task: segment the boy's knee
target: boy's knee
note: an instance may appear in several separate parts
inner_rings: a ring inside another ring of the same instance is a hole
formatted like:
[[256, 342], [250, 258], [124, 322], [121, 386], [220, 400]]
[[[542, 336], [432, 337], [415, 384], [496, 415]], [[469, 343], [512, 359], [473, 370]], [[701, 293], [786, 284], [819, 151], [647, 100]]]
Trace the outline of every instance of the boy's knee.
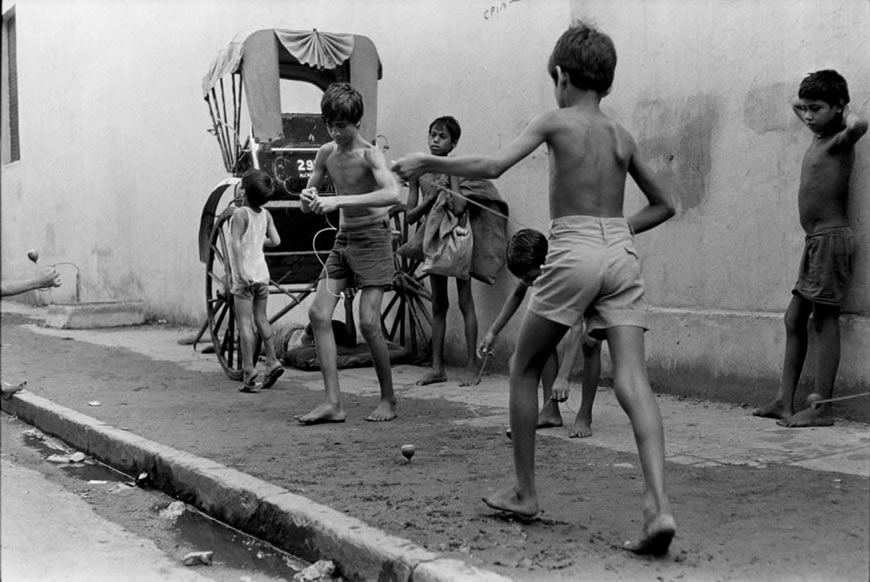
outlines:
[[308, 316], [312, 326], [322, 325], [327, 323], [331, 323], [331, 313], [328, 313], [324, 310], [320, 309], [316, 306], [312, 306], [308, 312]]
[[446, 314], [449, 308], [449, 300], [446, 299], [442, 300], [433, 300], [432, 305], [432, 309], [433, 315], [438, 315], [438, 316]]
[[360, 331], [364, 338], [368, 339], [376, 337], [381, 334], [381, 323], [379, 319], [375, 320], [360, 320]]

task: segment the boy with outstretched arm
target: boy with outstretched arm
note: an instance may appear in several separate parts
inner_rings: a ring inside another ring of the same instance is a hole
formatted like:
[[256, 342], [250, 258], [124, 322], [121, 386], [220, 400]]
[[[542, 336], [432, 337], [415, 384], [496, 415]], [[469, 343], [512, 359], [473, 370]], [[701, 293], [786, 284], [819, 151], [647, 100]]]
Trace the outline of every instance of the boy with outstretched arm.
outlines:
[[[564, 352], [565, 360], [560, 368], [558, 351], [554, 350], [548, 358], [541, 375], [542, 394], [544, 402], [538, 414], [537, 428], [560, 427], [563, 423], [558, 402], [566, 400], [569, 392], [568, 378], [578, 351], [582, 349], [584, 356], [584, 373], [581, 405], [569, 434], [570, 438], [586, 437], [591, 436], [591, 410], [600, 374], [600, 342], [582, 333], [582, 325], [571, 327]], [[546, 237], [539, 231], [526, 228], [515, 233], [507, 245], [506, 262], [508, 269], [518, 280], [517, 286], [507, 299], [478, 347], [478, 354], [481, 358], [492, 352], [496, 338], [521, 305], [529, 289], [540, 274], [546, 258], [548, 246]], [[553, 385], [560, 381], [559, 395], [554, 399]], [[512, 437], [510, 429], [507, 436]]]
[[[337, 367], [337, 350], [332, 328], [332, 315], [342, 292], [349, 286], [359, 289], [359, 328], [369, 347], [381, 392], [379, 404], [365, 420], [388, 421], [396, 417], [396, 400], [393, 388], [388, 347], [381, 329], [380, 312], [385, 287], [391, 283], [394, 273], [392, 233], [388, 220], [388, 208], [400, 202], [398, 186], [380, 150], [365, 140], [358, 130], [364, 107], [362, 96], [349, 83], [333, 83], [324, 93], [321, 104], [322, 118], [333, 141], [321, 146], [316, 155], [313, 172], [301, 197], [302, 211], [324, 214], [340, 209], [340, 222], [334, 245], [328, 257], [309, 312], [318, 358], [324, 381], [326, 400], [308, 413], [296, 418], [302, 425], [345, 421], [346, 415], [341, 398]], [[318, 195], [317, 188], [328, 173], [335, 187], [336, 196]]]
[[[855, 243], [848, 219], [849, 182], [854, 162], [854, 145], [867, 131], [869, 122], [848, 109], [849, 95], [846, 80], [834, 70], [821, 70], [806, 76], [799, 86], [798, 99], [793, 105], [794, 112], [815, 136], [803, 158], [798, 196], [799, 219], [806, 236], [798, 277], [785, 316], [786, 344], [781, 382], [773, 402], [752, 412], [757, 416], [779, 419], [777, 424], [790, 427], [827, 426], [834, 424], [831, 399], [840, 356], [839, 314], [851, 274]], [[812, 314], [811, 330], [816, 334], [816, 373], [814, 390], [806, 399], [809, 407], [794, 414], [794, 396], [808, 351], [808, 325]]]
[[[645, 483], [643, 528], [639, 540], [626, 544], [628, 550], [645, 554], [666, 554], [676, 529], [665, 487], [664, 468], [664, 438], [660, 412], [648, 381], [644, 354], [645, 308], [640, 262], [633, 244], [633, 232], [643, 232], [667, 220], [675, 212], [663, 185], [639, 156], [632, 135], [602, 112], [599, 103], [611, 87], [617, 57], [611, 38], [590, 26], [577, 22], [559, 38], [547, 66], [554, 82], [558, 108], [535, 117], [518, 137], [491, 156], [467, 156], [452, 158], [413, 154], [399, 160], [392, 169], [407, 180], [429, 170], [471, 177], [496, 178], [545, 143], [549, 150], [549, 174], [550, 242], [547, 260], [535, 286], [519, 335], [510, 373], [510, 418], [517, 483], [483, 499], [491, 507], [527, 518], [539, 512], [534, 470], [537, 388], [545, 361], [569, 328], [579, 322], [586, 312], [589, 333], [608, 340], [614, 368], [614, 391], [631, 420]], [[622, 213], [626, 175], [631, 175], [649, 202], [646, 207], [626, 221]]]

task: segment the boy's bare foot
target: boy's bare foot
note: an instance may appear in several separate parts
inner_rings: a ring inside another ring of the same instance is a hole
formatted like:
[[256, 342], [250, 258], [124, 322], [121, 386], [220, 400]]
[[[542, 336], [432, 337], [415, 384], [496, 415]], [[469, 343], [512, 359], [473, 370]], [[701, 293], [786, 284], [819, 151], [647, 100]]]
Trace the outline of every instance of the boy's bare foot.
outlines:
[[514, 514], [524, 518], [530, 518], [535, 516], [539, 510], [538, 503], [536, 498], [520, 498], [515, 487], [509, 487], [496, 492], [491, 496], [482, 498], [483, 502], [488, 506], [493, 509]]
[[365, 420], [372, 422], [381, 422], [393, 420], [397, 417], [396, 407], [395, 403], [387, 400], [382, 400], [376, 408]]
[[472, 386], [480, 384], [479, 376], [480, 377], [479, 371], [479, 367], [475, 367], [473, 368], [469, 367], [464, 370], [462, 378], [459, 384], [461, 386]]
[[755, 409], [752, 413], [755, 416], [766, 418], [770, 418], [781, 419], [789, 416], [790, 412], [785, 410], [784, 406], [778, 401], [774, 401], [763, 407]]
[[0, 384], [0, 388], [2, 388], [2, 400], [8, 400], [15, 394], [25, 389], [27, 381], [26, 380], [16, 384], [11, 384], [4, 381]]
[[592, 436], [591, 423], [591, 419], [584, 417], [582, 417], [578, 414], [574, 421], [572, 429], [569, 433], [569, 438], [586, 438]]
[[548, 404], [544, 406], [539, 413], [536, 428], [544, 428], [559, 427], [563, 425], [563, 420], [557, 407]]
[[676, 525], [673, 516], [669, 514], [662, 514], [649, 521], [644, 527], [640, 538], [635, 541], [629, 541], [624, 544], [624, 549], [639, 555], [646, 555], [661, 556], [667, 553], [671, 542], [676, 532]]
[[420, 379], [416, 381], [415, 385], [423, 386], [435, 383], [439, 383], [447, 381], [447, 377], [446, 373], [442, 372], [437, 372], [433, 370], [425, 375]]
[[830, 407], [824, 408], [811, 406], [793, 415], [789, 416], [777, 421], [778, 425], [786, 427], [813, 427], [832, 426], [835, 422]]
[[324, 423], [340, 423], [346, 421], [346, 414], [342, 407], [334, 405], [328, 402], [319, 405], [309, 413], [295, 417], [300, 424], [309, 425]]

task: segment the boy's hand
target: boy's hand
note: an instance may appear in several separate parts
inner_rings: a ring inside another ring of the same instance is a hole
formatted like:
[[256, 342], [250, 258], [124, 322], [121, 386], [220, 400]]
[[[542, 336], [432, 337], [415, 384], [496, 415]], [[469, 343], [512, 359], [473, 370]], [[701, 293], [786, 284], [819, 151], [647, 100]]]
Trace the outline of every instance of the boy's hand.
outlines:
[[301, 208], [304, 213], [308, 213], [312, 211], [312, 207], [311, 206], [312, 202], [318, 198], [318, 194], [317, 189], [312, 187], [303, 189], [300, 195]]
[[60, 275], [54, 267], [44, 267], [37, 272], [36, 281], [38, 288], [43, 289], [51, 287], [59, 287], [61, 284]]
[[326, 197], [315, 196], [309, 205], [311, 210], [317, 214], [323, 215], [333, 212], [339, 208], [338, 203], [337, 196], [324, 196]]
[[493, 333], [487, 332], [483, 339], [479, 344], [477, 351], [477, 356], [481, 358], [488, 355], [492, 355], [494, 351], [492, 347], [496, 337]]
[[426, 154], [420, 153], [413, 153], [405, 156], [396, 161], [394, 161], [391, 170], [406, 181], [414, 180], [418, 178], [426, 172], [425, 163], [425, 158]]
[[566, 380], [561, 387], [555, 388], [553, 389], [551, 399], [554, 402], [559, 403], [566, 402], [570, 394], [570, 385]]

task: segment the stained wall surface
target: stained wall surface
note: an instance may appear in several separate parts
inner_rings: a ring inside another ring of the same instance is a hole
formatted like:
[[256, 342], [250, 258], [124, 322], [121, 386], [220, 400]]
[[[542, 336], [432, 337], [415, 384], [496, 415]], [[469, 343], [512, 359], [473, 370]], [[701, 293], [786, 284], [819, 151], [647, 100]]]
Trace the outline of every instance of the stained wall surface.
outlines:
[[[21, 0], [3, 5], [16, 14], [21, 160], [2, 166], [2, 262], [4, 278], [28, 275], [33, 266], [24, 257], [28, 248], [40, 248], [43, 262], [73, 261], [82, 271], [83, 299], [142, 299], [154, 317], [196, 324], [204, 318], [204, 266], [198, 261], [197, 232], [201, 210], [209, 192], [225, 175], [199, 85], [214, 55], [239, 31], [273, 27], [358, 33], [370, 37], [378, 48], [385, 73], [379, 87], [378, 132], [390, 158], [425, 149], [428, 123], [439, 115], [455, 115], [464, 130], [456, 155], [496, 150], [518, 134], [535, 115], [555, 105], [545, 63], [556, 39], [573, 17], [592, 20], [613, 37], [619, 54], [616, 81], [602, 108], [633, 132], [643, 155], [672, 185], [679, 214], [670, 222], [638, 237], [655, 324], [646, 338], [652, 378], [667, 390], [735, 398], [760, 398], [776, 384], [785, 340], [780, 317], [788, 301], [804, 237], [797, 220], [796, 196], [801, 158], [812, 137], [789, 109], [802, 76], [813, 70], [836, 67], [849, 81], [855, 110], [870, 117], [870, 4], [863, 0], [773, 0], [769, 1], [603, 0], [402, 0], [309, 2], [204, 0], [127, 2], [92, 0]], [[850, 211], [859, 246], [854, 277], [845, 310], [840, 378], [847, 392], [870, 385], [870, 194], [870, 137], [857, 147]], [[542, 147], [496, 182], [512, 209], [511, 231], [527, 226], [546, 230], [547, 153]], [[474, 283], [481, 337], [515, 284], [506, 271], [492, 287]], [[461, 321], [454, 297], [448, 323], [448, 356], [458, 364], [462, 357]], [[494, 365], [505, 370], [519, 325], [519, 316], [503, 331]], [[627, 212], [640, 208], [642, 196], [630, 185]], [[52, 292], [54, 300], [69, 299], [71, 285]], [[304, 321], [305, 307], [291, 311], [289, 320]]]

